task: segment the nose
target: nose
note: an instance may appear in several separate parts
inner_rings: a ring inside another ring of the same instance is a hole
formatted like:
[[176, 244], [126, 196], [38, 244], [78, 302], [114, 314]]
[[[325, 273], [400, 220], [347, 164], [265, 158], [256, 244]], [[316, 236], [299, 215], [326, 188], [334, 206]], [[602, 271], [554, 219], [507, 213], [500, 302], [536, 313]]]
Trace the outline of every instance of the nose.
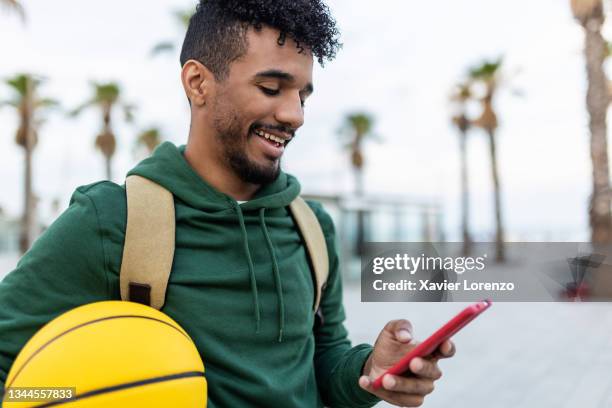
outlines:
[[276, 120], [286, 126], [297, 129], [303, 125], [304, 121], [304, 113], [301, 100], [299, 94], [297, 95], [291, 95], [283, 99], [277, 108], [275, 115]]

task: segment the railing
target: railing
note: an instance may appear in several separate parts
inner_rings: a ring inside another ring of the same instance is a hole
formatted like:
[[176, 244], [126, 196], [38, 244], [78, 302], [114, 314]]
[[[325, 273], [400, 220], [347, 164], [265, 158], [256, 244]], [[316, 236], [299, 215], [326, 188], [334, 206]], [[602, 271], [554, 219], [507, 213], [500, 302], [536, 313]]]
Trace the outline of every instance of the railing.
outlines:
[[[405, 197], [389, 196], [369, 196], [359, 197], [351, 196], [304, 194], [304, 198], [321, 202], [334, 221], [337, 232], [337, 243], [339, 251], [341, 270], [346, 281], [353, 281], [359, 279], [360, 269], [358, 226], [360, 216], [362, 227], [362, 242], [440, 241], [444, 240], [441, 206], [435, 202], [413, 200]], [[7, 254], [12, 255], [18, 253], [18, 243], [20, 223], [16, 220], [5, 219], [0, 219], [0, 255]]]
[[[359, 279], [360, 273], [360, 242], [377, 242], [440, 241], [444, 240], [441, 205], [437, 202], [413, 199], [404, 197], [379, 195], [361, 197], [332, 195], [304, 194], [303, 198], [321, 202], [334, 221], [337, 231], [337, 241], [340, 257], [340, 263], [343, 276], [346, 281], [354, 281]], [[360, 235], [358, 225], [362, 223], [362, 232]]]

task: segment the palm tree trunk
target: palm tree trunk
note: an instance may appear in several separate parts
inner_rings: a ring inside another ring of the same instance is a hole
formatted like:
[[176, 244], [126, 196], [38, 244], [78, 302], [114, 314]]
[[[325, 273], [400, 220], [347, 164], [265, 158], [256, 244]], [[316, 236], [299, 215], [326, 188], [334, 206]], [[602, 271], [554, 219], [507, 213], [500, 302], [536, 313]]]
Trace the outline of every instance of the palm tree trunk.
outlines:
[[112, 165], [111, 158], [110, 156], [106, 156], [105, 159], [105, 166], [106, 176], [107, 180], [112, 181]]
[[586, 99], [589, 116], [589, 127], [591, 135], [590, 147], [591, 153], [593, 181], [593, 190], [590, 198], [589, 213], [589, 218], [591, 230], [591, 239], [593, 243], [606, 243], [612, 240], [611, 204], [607, 139], [607, 128], [606, 119], [609, 102], [607, 80], [603, 67], [605, 55], [606, 44], [601, 34], [601, 23], [595, 19], [591, 19], [585, 26], [585, 53], [588, 84]]
[[[103, 109], [103, 135], [112, 135], [111, 120], [111, 113], [112, 105], [108, 103]], [[105, 160], [106, 174], [107, 180], [112, 181], [112, 153], [103, 149], [102, 153], [104, 154]]]
[[[364, 210], [361, 207], [361, 201], [357, 210], [356, 227], [356, 246], [355, 251], [358, 256], [364, 255], [365, 251], [365, 242], [366, 238], [365, 227], [365, 219], [366, 215]], [[363, 198], [363, 170], [359, 167], [355, 167], [355, 193], [359, 201]]]
[[22, 227], [19, 245], [21, 254], [24, 254], [30, 247], [32, 239], [33, 209], [32, 200], [32, 181], [31, 158], [32, 154], [31, 150], [26, 147], [24, 151], [24, 204], [22, 220]]
[[501, 262], [505, 261], [504, 240], [504, 235], [502, 217], [501, 200], [500, 185], [496, 153], [495, 133], [492, 129], [488, 131], [491, 161], [491, 165], [494, 193], [495, 218], [496, 230], [495, 234], [496, 252], [496, 261]]
[[364, 191], [363, 170], [360, 168], [356, 168], [355, 171], [355, 193], [357, 197], [362, 197], [364, 193]]
[[22, 227], [20, 239], [20, 250], [22, 254], [30, 248], [33, 236], [34, 218], [34, 207], [32, 189], [32, 152], [34, 143], [33, 114], [33, 93], [31, 80], [28, 78], [26, 85], [26, 90], [24, 104], [24, 109], [21, 127], [23, 125], [25, 134], [24, 157], [24, 205], [22, 223]]
[[467, 134], [465, 131], [461, 131], [460, 138], [460, 155], [461, 177], [461, 218], [462, 240], [462, 252], [463, 256], [468, 256], [471, 251], [471, 238], [469, 230], [469, 202], [468, 183], [467, 160], [466, 142]]

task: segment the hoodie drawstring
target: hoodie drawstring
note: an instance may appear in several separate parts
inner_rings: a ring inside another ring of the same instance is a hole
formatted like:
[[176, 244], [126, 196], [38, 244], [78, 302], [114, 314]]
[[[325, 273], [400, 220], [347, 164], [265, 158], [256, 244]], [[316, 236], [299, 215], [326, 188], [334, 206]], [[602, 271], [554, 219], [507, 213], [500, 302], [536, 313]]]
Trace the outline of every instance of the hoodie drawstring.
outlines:
[[256, 333], [260, 332], [259, 331], [260, 323], [260, 313], [259, 306], [258, 293], [254, 268], [251, 255], [248, 244], [248, 238], [243, 215], [242, 211], [238, 203], [236, 201], [234, 206], [238, 216], [241, 231], [243, 240], [243, 248], [247, 259], [250, 277], [251, 289], [253, 300], [254, 313], [256, 322]]
[[260, 223], [272, 260], [273, 270], [275, 282], [276, 292], [278, 300], [279, 314], [279, 336], [278, 341], [282, 342], [285, 317], [285, 310], [280, 273], [276, 256], [274, 250], [272, 242], [265, 223], [265, 208], [261, 208], [259, 213]]
[[[275, 283], [276, 293], [278, 301], [279, 317], [279, 332], [278, 341], [282, 343], [285, 319], [285, 309], [280, 272], [272, 241], [265, 222], [265, 208], [260, 208], [259, 215], [260, 225], [272, 260], [273, 272]], [[256, 322], [256, 332], [259, 332], [261, 318], [260, 313], [257, 284], [256, 279], [253, 262], [248, 243], [248, 238], [243, 213], [239, 204], [236, 202], [234, 206], [238, 217], [243, 241], [243, 248], [248, 264], [253, 302], [254, 314]]]

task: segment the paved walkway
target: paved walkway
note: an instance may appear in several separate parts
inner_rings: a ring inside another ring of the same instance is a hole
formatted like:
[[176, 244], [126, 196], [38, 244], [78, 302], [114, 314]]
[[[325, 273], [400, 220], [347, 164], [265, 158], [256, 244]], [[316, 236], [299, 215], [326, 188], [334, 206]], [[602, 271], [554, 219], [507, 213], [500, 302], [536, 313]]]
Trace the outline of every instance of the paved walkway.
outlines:
[[[454, 338], [458, 351], [454, 358], [441, 363], [444, 375], [437, 384], [435, 392], [427, 398], [424, 407], [507, 408], [612, 408], [612, 303], [496, 303]], [[347, 325], [354, 343], [373, 342], [387, 320], [406, 318], [412, 322], [418, 339], [424, 339], [468, 303], [361, 303], [358, 285], [345, 285], [345, 306], [347, 310]], [[376, 407], [387, 407], [392, 405], [381, 403]]]

